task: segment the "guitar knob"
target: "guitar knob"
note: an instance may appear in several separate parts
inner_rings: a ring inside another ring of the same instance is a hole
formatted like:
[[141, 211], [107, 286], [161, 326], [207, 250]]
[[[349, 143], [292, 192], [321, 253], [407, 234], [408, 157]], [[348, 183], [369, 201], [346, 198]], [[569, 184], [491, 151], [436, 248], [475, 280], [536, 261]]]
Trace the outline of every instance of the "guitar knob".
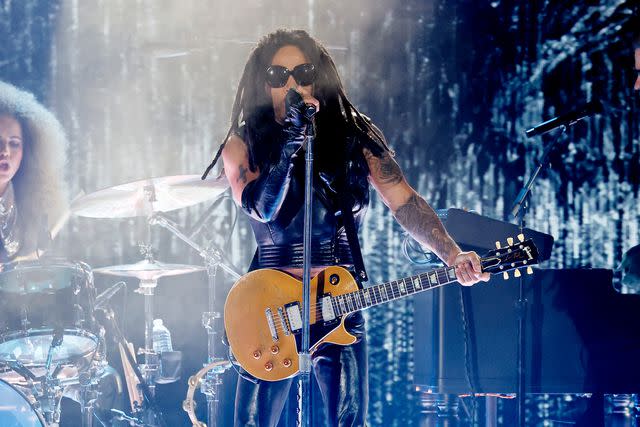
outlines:
[[279, 351], [279, 347], [277, 345], [273, 345], [275, 346], [272, 346], [270, 350], [272, 354], [277, 354]]
[[288, 366], [289, 368], [292, 364], [291, 360], [287, 358], [283, 360], [283, 365], [288, 368]]
[[501, 249], [501, 243], [498, 241], [495, 242], [496, 249]]
[[519, 270], [517, 269], [515, 269], [514, 272], [514, 277], [518, 278], [521, 277], [521, 274]]
[[509, 246], [512, 246], [514, 241], [515, 240], [511, 237], [509, 237], [506, 239]]
[[526, 270], [526, 271], [528, 275], [532, 275], [533, 274], [533, 270], [531, 266], [528, 266]]
[[260, 350], [256, 350], [253, 352], [253, 356], [255, 359], [259, 359], [261, 356], [261, 352]]
[[266, 371], [270, 372], [273, 368], [273, 363], [271, 362], [267, 362], [264, 366]]
[[517, 240], [518, 238], [519, 242], [524, 242], [525, 238], [524, 234], [521, 233], [517, 235]]
[[509, 275], [507, 271], [504, 271], [503, 274], [503, 278], [504, 280], [508, 280], [509, 279]]
[[336, 274], [332, 274], [329, 279], [329, 283], [333, 285], [337, 285], [339, 283], [340, 279], [339, 275]]

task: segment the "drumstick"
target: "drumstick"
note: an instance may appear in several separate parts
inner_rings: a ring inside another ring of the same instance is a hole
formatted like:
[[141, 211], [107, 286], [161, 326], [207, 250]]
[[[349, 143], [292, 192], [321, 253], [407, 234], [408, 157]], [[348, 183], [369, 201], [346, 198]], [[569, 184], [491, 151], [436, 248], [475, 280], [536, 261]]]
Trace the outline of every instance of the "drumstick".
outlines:
[[[143, 401], [138, 386], [140, 383], [129, 361], [121, 344], [119, 344], [119, 349], [126, 381], [130, 402], [132, 412], [134, 412], [141, 407]], [[128, 342], [126, 343], [131, 355], [135, 358], [134, 347], [132, 343]]]

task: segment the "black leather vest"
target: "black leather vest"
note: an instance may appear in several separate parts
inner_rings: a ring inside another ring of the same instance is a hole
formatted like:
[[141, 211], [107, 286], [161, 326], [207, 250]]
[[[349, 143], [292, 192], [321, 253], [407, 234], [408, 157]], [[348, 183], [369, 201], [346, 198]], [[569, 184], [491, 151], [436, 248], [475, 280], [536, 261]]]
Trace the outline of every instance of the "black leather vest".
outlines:
[[[314, 184], [312, 224], [312, 251], [311, 260], [313, 266], [334, 265], [353, 266], [353, 261], [342, 218], [340, 197], [347, 197], [347, 205], [352, 207], [355, 225], [358, 230], [366, 213], [369, 201], [368, 167], [362, 152], [362, 147], [354, 136], [344, 143], [345, 154], [341, 165], [332, 165], [332, 172], [319, 167], [314, 167]], [[249, 218], [258, 246], [250, 270], [258, 268], [302, 267], [302, 257], [304, 218], [304, 180], [305, 166], [304, 155], [300, 155], [294, 161], [291, 184], [280, 211], [274, 220], [264, 223]]]

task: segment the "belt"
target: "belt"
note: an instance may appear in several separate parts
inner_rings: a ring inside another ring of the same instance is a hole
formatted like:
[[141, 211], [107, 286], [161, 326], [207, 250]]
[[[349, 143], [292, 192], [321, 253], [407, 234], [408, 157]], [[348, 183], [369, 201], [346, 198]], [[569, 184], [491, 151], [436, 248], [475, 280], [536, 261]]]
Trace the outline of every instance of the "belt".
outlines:
[[[258, 254], [259, 264], [261, 268], [273, 268], [282, 267], [303, 268], [303, 243], [293, 243], [286, 245], [263, 245], [258, 247]], [[311, 251], [311, 262], [312, 266], [336, 265], [353, 266], [353, 261], [348, 241], [344, 240], [325, 240], [327, 241], [312, 242]]]

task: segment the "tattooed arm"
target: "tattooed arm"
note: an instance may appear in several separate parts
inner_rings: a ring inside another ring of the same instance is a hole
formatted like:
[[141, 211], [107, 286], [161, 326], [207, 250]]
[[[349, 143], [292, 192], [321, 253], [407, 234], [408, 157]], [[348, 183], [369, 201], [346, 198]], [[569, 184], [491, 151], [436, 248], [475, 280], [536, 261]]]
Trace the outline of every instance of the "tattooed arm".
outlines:
[[369, 150], [364, 149], [364, 154], [370, 170], [369, 181], [381, 197], [383, 201], [391, 210], [393, 215], [400, 225], [414, 238], [432, 251], [448, 265], [456, 265], [456, 273], [460, 282], [465, 285], [469, 285], [481, 280], [488, 280], [489, 274], [481, 274], [479, 258], [475, 252], [462, 252], [458, 246], [448, 233], [432, 208], [406, 181], [398, 164], [391, 156], [389, 152], [385, 152], [379, 157], [374, 156]]
[[224, 172], [227, 178], [231, 188], [234, 201], [239, 205], [241, 205], [242, 192], [248, 183], [257, 179], [259, 175], [259, 171], [251, 172], [249, 166], [249, 161], [248, 150], [246, 144], [238, 135], [232, 134], [228, 139], [222, 152], [222, 156], [224, 167]]

